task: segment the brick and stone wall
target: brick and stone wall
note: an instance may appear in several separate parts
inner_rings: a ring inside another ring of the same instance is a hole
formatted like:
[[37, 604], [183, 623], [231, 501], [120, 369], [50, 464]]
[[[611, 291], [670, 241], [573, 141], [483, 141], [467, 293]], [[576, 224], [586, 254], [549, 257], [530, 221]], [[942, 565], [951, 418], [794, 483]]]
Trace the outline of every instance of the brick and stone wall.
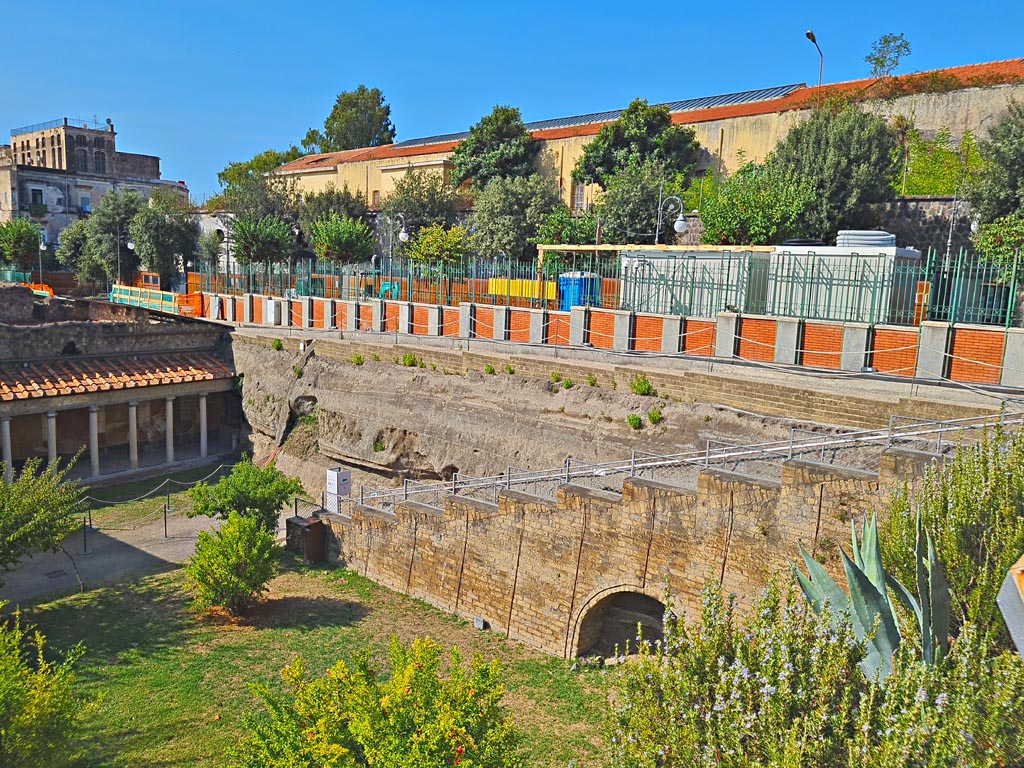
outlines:
[[915, 475], [936, 456], [897, 449], [885, 454], [879, 473], [797, 460], [785, 462], [778, 482], [715, 469], [701, 471], [695, 491], [649, 479], [627, 478], [618, 493], [572, 485], [560, 486], [555, 501], [510, 490], [499, 491], [496, 504], [455, 496], [447, 497], [442, 508], [409, 501], [398, 503], [393, 514], [364, 506], [353, 507], [350, 516], [327, 514], [329, 558], [380, 583], [463, 617], [482, 617], [491, 628], [556, 656], [578, 656], [596, 642], [601, 622], [585, 622], [611, 596], [628, 592], [659, 600], [668, 586], [678, 606], [692, 616], [699, 611], [700, 591], [710, 581], [737, 595], [740, 609], [748, 607], [768, 580], [799, 557], [799, 544], [820, 558], [842, 584], [838, 545], [847, 546], [850, 520], [883, 507], [893, 484]]

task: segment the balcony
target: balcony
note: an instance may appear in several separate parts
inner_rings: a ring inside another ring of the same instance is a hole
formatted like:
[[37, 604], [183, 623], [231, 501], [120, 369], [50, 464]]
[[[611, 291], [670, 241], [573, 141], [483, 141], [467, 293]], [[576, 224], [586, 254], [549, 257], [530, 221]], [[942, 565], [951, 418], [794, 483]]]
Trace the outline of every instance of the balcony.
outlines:
[[31, 216], [45, 216], [48, 212], [48, 206], [45, 204], [41, 204], [35, 203], [29, 205], [29, 212]]

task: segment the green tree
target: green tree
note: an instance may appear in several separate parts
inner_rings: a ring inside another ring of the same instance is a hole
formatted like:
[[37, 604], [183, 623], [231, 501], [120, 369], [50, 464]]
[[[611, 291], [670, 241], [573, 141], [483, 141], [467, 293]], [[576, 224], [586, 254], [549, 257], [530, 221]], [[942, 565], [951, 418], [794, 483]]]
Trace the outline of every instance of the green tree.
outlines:
[[385, 102], [383, 93], [377, 88], [368, 89], [361, 83], [354, 92], [343, 91], [338, 95], [334, 106], [325, 121], [323, 130], [310, 129], [302, 141], [302, 146], [307, 152], [322, 153], [390, 144], [394, 141], [395, 130], [390, 118], [390, 106]]
[[1018, 255], [1024, 253], [1024, 216], [1012, 214], [978, 226], [978, 230], [972, 236], [972, 241], [979, 252], [986, 260], [1004, 266], [1008, 273], [1012, 272], [1014, 261]]
[[382, 209], [387, 218], [393, 220], [399, 215], [403, 216], [407, 232], [414, 237], [422, 228], [437, 224], [449, 228], [458, 222], [460, 210], [467, 206], [467, 202], [452, 185], [446, 182], [441, 173], [428, 170], [410, 170], [396, 182], [393, 190], [383, 202]]
[[60, 466], [59, 461], [42, 467], [41, 459], [30, 459], [10, 483], [0, 484], [0, 570], [10, 571], [20, 560], [35, 553], [58, 550], [64, 538], [77, 527], [76, 514], [81, 512], [83, 490], [76, 481], [68, 480], [67, 475], [71, 465]]
[[283, 165], [297, 159], [302, 156], [301, 151], [294, 144], [284, 151], [270, 149], [259, 153], [249, 160], [230, 163], [218, 174], [217, 178], [222, 187], [229, 189], [243, 186], [255, 179], [267, 175]]
[[792, 234], [796, 222], [812, 200], [812, 192], [809, 184], [783, 175], [777, 167], [769, 164], [747, 163], [717, 188], [714, 194], [704, 197], [701, 218], [705, 228], [703, 237], [706, 242], [714, 244], [763, 245], [780, 243]]
[[308, 242], [312, 242], [312, 223], [326, 215], [335, 214], [339, 217], [362, 220], [366, 219], [368, 208], [365, 196], [359, 190], [354, 194], [350, 192], [347, 184], [340, 190], [329, 184], [324, 191], [305, 194], [300, 202], [299, 224]]
[[940, 471], [928, 471], [920, 491], [910, 494], [904, 491], [893, 498], [882, 538], [886, 566], [897, 579], [906, 583], [915, 583], [917, 568], [913, 544], [916, 533], [915, 513], [920, 513], [925, 531], [934, 539], [937, 557], [945, 564], [952, 598], [954, 635], [965, 623], [973, 624], [983, 636], [994, 636], [1002, 648], [1008, 647], [1009, 637], [996, 603], [996, 597], [1007, 572], [1024, 550], [1024, 433], [1009, 433], [999, 430], [976, 443], [960, 446], [953, 461], [945, 463]]
[[524, 177], [535, 173], [535, 162], [540, 146], [532, 137], [523, 122], [518, 108], [500, 105], [470, 128], [469, 135], [456, 146], [451, 158], [454, 166], [452, 181], [457, 185], [470, 180], [476, 189], [483, 189], [493, 178]]
[[263, 526], [258, 518], [245, 516], [233, 510], [220, 528], [212, 532], [202, 530], [198, 536], [195, 553], [184, 567], [187, 586], [193, 591], [195, 607], [201, 610], [219, 606], [234, 615], [241, 613], [263, 592], [277, 570], [280, 552], [273, 531]]
[[511, 768], [518, 765], [517, 735], [500, 701], [504, 692], [497, 662], [486, 664], [477, 656], [467, 666], [454, 648], [444, 660], [441, 646], [426, 637], [405, 646], [393, 639], [389, 648], [390, 676], [377, 672], [369, 651], [358, 652], [350, 664], [340, 660], [324, 677], [310, 679], [300, 658], [282, 671], [288, 690], [283, 696], [263, 682], [251, 687], [267, 712], [247, 719], [247, 734], [232, 754], [235, 768], [353, 768], [371, 765], [393, 768], [449, 768], [453, 766], [488, 768]]
[[200, 234], [198, 242], [197, 252], [200, 262], [208, 267], [216, 266], [224, 253], [224, 245], [225, 237], [218, 231], [209, 231], [204, 233]]
[[198, 223], [187, 202], [175, 193], [157, 190], [150, 199], [149, 204], [141, 209], [131, 220], [129, 231], [135, 245], [135, 251], [143, 265], [149, 270], [159, 273], [162, 288], [167, 291], [176, 282], [186, 260], [194, 256], [198, 249], [199, 228]]
[[236, 464], [229, 475], [222, 477], [214, 487], [204, 483], [195, 484], [188, 492], [193, 505], [187, 516], [194, 517], [200, 515], [224, 519], [232, 512], [255, 519], [265, 528], [272, 531], [276, 528], [280, 510], [290, 497], [303, 491], [302, 483], [297, 478], [289, 478], [272, 464], [265, 467], [258, 467], [247, 457]]
[[471, 251], [474, 239], [465, 227], [457, 225], [447, 228], [440, 224], [433, 224], [420, 230], [416, 237], [411, 240], [407, 247], [407, 254], [411, 259], [425, 263], [443, 263], [452, 264], [461, 262]]
[[[75, 694], [74, 665], [84, 652], [84, 647], [80, 644], [54, 659], [54, 654], [47, 650], [44, 636], [23, 626], [20, 610], [0, 621], [0, 764], [6, 768], [59, 768], [70, 763], [82, 708]], [[0, 601], [0, 612], [8, 605], [5, 601]]]
[[56, 253], [57, 260], [68, 269], [74, 272], [80, 283], [101, 282], [108, 276], [106, 260], [97, 258], [88, 248], [89, 230], [89, 224], [88, 219], [80, 219], [73, 222], [62, 231]]
[[268, 264], [280, 262], [288, 258], [294, 248], [295, 242], [291, 227], [287, 222], [272, 214], [258, 218], [243, 214], [235, 217], [230, 224], [233, 247], [233, 254], [239, 263]]
[[642, 164], [650, 160], [663, 166], [668, 175], [688, 174], [696, 163], [700, 149], [693, 128], [673, 124], [668, 105], [649, 106], [647, 101], [639, 98], [633, 101], [617, 120], [602, 127], [593, 141], [587, 144], [573, 171], [574, 182], [598, 183], [604, 190], [608, 188], [609, 180], [632, 164]]
[[362, 221], [345, 216], [339, 217], [337, 213], [331, 212], [312, 222], [311, 229], [311, 244], [314, 251], [319, 258], [345, 263], [357, 263], [367, 261], [373, 256], [375, 242], [374, 233], [367, 224]]
[[[619, 172], [608, 178], [606, 191], [597, 202], [596, 211], [602, 222], [602, 237], [605, 242], [627, 244], [652, 243], [657, 225], [659, 205], [666, 176], [665, 168], [658, 161], [650, 160], [641, 163], [634, 159]], [[665, 219], [662, 234], [672, 227], [673, 221]]]
[[990, 129], [987, 139], [980, 144], [980, 151], [985, 164], [984, 169], [967, 195], [973, 210], [984, 224], [1012, 214], [1024, 215], [1024, 105], [1012, 100], [1008, 106], [1006, 115]]
[[863, 59], [871, 66], [870, 76], [876, 78], [888, 78], [897, 69], [902, 58], [911, 54], [911, 46], [903, 34], [886, 33], [879, 38], [872, 44], [870, 53]]
[[212, 211], [224, 211], [257, 219], [271, 216], [296, 221], [299, 217], [301, 208], [297, 191], [297, 184], [294, 178], [279, 175], [268, 171], [240, 174], [217, 195], [206, 202], [206, 209]]
[[108, 277], [119, 277], [126, 282], [139, 267], [138, 251], [126, 247], [130, 237], [130, 227], [134, 216], [146, 206], [146, 200], [134, 190], [114, 190], [105, 195], [87, 220], [85, 251], [83, 258], [89, 263], [100, 266]]
[[532, 241], [537, 244], [595, 244], [598, 220], [596, 215], [589, 211], [573, 212], [566, 205], [561, 204], [543, 218]]
[[785, 178], [792, 178], [809, 183], [813, 192], [813, 201], [802, 213], [794, 226], [794, 234], [826, 240], [835, 238], [838, 229], [869, 229], [876, 225], [880, 215], [877, 204], [894, 200], [894, 192], [891, 183], [895, 172], [897, 139], [895, 132], [882, 118], [850, 105], [826, 105], [823, 109], [815, 110], [808, 119], [792, 128], [769, 157], [768, 162]]
[[38, 225], [28, 219], [20, 218], [15, 218], [7, 222], [0, 224], [0, 252], [4, 259], [17, 265], [23, 269], [30, 269], [32, 264], [38, 263], [40, 252], [39, 246], [42, 241], [42, 230]]
[[492, 179], [477, 197], [472, 219], [475, 232], [475, 245], [480, 255], [492, 257], [502, 254], [513, 259], [531, 259], [537, 252], [533, 240], [546, 216], [562, 204], [558, 189], [553, 180], [536, 174], [528, 176], [500, 177]]

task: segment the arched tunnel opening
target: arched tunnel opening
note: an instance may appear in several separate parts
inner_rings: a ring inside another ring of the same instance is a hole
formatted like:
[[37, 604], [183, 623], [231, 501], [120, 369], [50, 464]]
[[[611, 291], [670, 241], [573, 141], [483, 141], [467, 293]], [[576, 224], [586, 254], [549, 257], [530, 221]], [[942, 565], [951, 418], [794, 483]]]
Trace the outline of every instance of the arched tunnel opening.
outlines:
[[654, 642], [663, 638], [663, 620], [665, 608], [661, 601], [639, 593], [625, 591], [618, 592], [601, 599], [587, 610], [581, 621], [577, 645], [577, 656], [599, 655], [610, 656], [616, 653], [625, 653], [628, 643], [629, 653], [635, 652], [639, 628], [645, 641]]

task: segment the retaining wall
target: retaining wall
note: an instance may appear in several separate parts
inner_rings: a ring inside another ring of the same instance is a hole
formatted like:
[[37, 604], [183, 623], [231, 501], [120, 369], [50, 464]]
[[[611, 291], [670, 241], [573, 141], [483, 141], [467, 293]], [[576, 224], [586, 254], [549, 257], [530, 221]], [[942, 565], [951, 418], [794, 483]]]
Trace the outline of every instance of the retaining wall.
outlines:
[[[893, 376], [944, 379], [964, 383], [1024, 387], [1024, 329], [925, 322], [918, 326], [881, 326], [722, 313], [713, 318], [693, 318], [578, 307], [569, 312], [470, 304], [448, 307], [375, 299], [362, 302], [315, 298], [288, 300], [251, 295], [218, 302], [204, 302], [209, 319], [297, 328], [390, 332], [418, 335], [485, 339], [525, 344], [580, 345], [615, 351], [729, 357], [767, 366], [786, 365], [851, 372], [873, 371]], [[219, 305], [220, 316], [212, 316]], [[267, 311], [276, 304], [280, 310]]]

